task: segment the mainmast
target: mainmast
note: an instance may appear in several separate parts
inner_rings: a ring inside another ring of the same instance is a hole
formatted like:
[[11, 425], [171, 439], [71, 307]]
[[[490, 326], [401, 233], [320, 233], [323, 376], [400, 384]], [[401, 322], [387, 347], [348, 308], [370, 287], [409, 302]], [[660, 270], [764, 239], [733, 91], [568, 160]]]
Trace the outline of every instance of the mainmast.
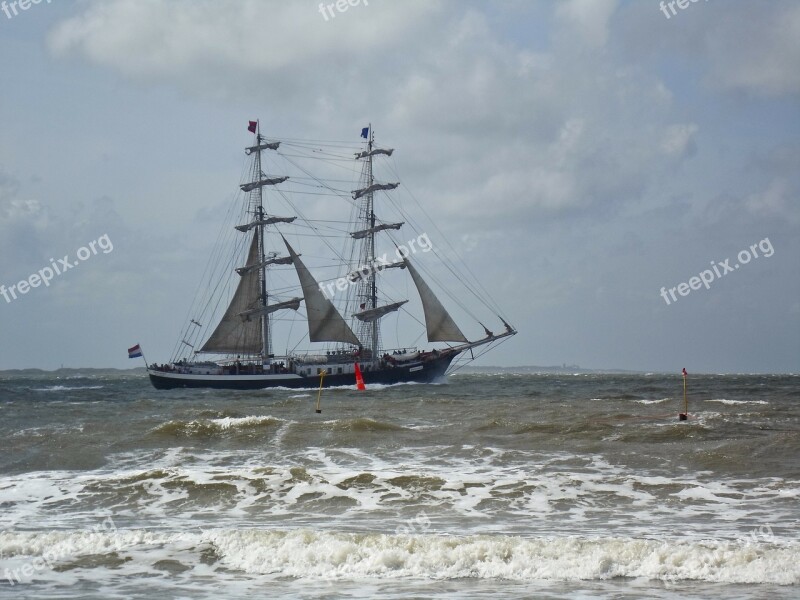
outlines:
[[[361, 218], [367, 232], [366, 236], [362, 238], [361, 265], [373, 265], [376, 259], [375, 246], [375, 228], [376, 220], [374, 206], [374, 191], [370, 188], [374, 185], [373, 162], [374, 133], [370, 123], [368, 131], [366, 159], [362, 175], [362, 186], [367, 191], [363, 196], [363, 205]], [[377, 273], [373, 271], [366, 277], [361, 279], [358, 296], [361, 301], [359, 306], [362, 311], [378, 308]], [[360, 323], [358, 334], [363, 346], [372, 350], [372, 358], [379, 356], [380, 346], [380, 318]]]
[[[369, 243], [369, 253], [373, 262], [376, 258], [375, 247], [375, 230], [374, 193], [368, 193], [368, 205], [367, 210], [369, 218], [370, 228], [370, 233], [368, 237]], [[368, 177], [368, 183], [371, 187], [374, 183], [372, 150], [374, 143], [374, 133], [370, 122], [369, 129], [368, 151], [370, 152], [367, 163]], [[372, 327], [371, 338], [372, 342], [371, 347], [373, 351], [372, 357], [379, 356], [379, 326], [380, 320], [377, 319], [371, 322]], [[377, 308], [377, 273], [373, 273], [371, 277], [370, 302], [370, 308]]]
[[373, 157], [380, 154], [391, 156], [394, 149], [375, 148], [374, 135], [371, 125], [362, 131], [362, 136], [367, 139], [367, 149], [355, 155], [357, 160], [364, 160], [360, 181], [361, 188], [353, 191], [353, 200], [362, 200], [359, 215], [360, 230], [350, 233], [354, 240], [362, 240], [359, 255], [358, 270], [351, 272], [348, 276], [351, 281], [359, 283], [356, 296], [359, 309], [353, 316], [359, 321], [358, 336], [363, 347], [370, 350], [372, 359], [380, 356], [381, 344], [379, 319], [399, 309], [406, 301], [380, 306], [377, 280], [379, 272], [392, 268], [404, 267], [403, 261], [387, 264], [382, 260], [378, 261], [376, 253], [376, 233], [388, 230], [398, 230], [404, 223], [382, 223], [375, 215], [375, 192], [395, 189], [400, 183], [376, 183], [373, 170]]
[[[265, 309], [268, 305], [268, 300], [266, 276], [265, 224], [263, 202], [263, 187], [257, 186], [255, 218], [258, 223], [257, 229], [259, 240], [258, 244], [259, 248], [260, 267], [259, 271], [260, 287], [260, 308]], [[261, 316], [263, 337], [262, 344], [262, 364], [269, 364], [271, 355], [271, 338], [270, 315], [264, 310]], [[254, 182], [261, 178], [261, 147], [263, 139], [260, 133], [260, 119], [257, 123], [256, 134], [257, 138], [255, 163], [254, 167], [255, 173]]]

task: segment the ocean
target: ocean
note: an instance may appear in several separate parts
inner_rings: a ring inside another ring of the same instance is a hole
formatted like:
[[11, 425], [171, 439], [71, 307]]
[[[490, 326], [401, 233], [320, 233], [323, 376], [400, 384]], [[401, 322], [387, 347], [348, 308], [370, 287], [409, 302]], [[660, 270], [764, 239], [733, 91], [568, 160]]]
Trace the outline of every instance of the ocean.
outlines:
[[688, 380], [689, 420], [681, 423], [682, 381], [679, 374], [570, 374], [458, 373], [443, 383], [323, 390], [320, 415], [315, 412], [316, 390], [211, 391], [154, 391], [144, 375], [119, 373], [0, 375], [0, 596], [19, 598], [574, 598], [798, 598], [800, 589], [800, 377], [784, 375], [691, 375]]

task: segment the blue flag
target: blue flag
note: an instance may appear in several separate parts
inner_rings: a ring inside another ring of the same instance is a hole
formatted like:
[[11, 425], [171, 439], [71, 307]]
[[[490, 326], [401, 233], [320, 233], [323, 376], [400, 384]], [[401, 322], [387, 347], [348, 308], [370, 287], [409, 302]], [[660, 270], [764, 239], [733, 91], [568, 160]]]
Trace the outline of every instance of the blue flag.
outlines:
[[369, 133], [369, 127], [364, 127], [366, 128], [362, 128], [361, 135], [362, 138], [368, 139]]

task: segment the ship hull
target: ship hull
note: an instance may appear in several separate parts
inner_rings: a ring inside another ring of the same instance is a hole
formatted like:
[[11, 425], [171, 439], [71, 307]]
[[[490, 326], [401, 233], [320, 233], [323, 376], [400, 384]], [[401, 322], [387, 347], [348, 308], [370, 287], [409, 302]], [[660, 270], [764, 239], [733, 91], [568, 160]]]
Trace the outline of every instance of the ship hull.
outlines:
[[[205, 388], [243, 390], [265, 389], [277, 387], [292, 388], [309, 388], [318, 387], [320, 382], [319, 376], [302, 376], [290, 373], [284, 374], [243, 375], [186, 374], [148, 369], [148, 375], [153, 386], [158, 389]], [[374, 384], [423, 383], [431, 383], [443, 378], [456, 354], [452, 353], [419, 363], [363, 371], [363, 377], [366, 385]], [[355, 385], [355, 379], [352, 373], [346, 374], [326, 374], [323, 380], [323, 387], [351, 386]]]

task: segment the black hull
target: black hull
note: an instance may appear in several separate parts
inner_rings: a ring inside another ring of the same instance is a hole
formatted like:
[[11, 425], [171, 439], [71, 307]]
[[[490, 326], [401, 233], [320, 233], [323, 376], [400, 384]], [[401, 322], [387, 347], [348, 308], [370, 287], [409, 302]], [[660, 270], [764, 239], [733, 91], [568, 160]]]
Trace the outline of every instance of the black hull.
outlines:
[[[271, 375], [242, 377], [233, 375], [186, 375], [170, 372], [148, 370], [151, 383], [157, 389], [203, 388], [245, 390], [265, 389], [277, 387], [292, 388], [312, 388], [319, 387], [320, 380], [319, 376], [297, 376], [289, 375], [279, 376]], [[387, 367], [382, 369], [363, 371], [363, 377], [367, 388], [370, 384], [429, 383], [442, 379], [457, 353], [448, 353], [437, 358], [404, 366]], [[354, 386], [356, 377], [352, 374], [332, 374], [324, 376], [323, 387]]]

